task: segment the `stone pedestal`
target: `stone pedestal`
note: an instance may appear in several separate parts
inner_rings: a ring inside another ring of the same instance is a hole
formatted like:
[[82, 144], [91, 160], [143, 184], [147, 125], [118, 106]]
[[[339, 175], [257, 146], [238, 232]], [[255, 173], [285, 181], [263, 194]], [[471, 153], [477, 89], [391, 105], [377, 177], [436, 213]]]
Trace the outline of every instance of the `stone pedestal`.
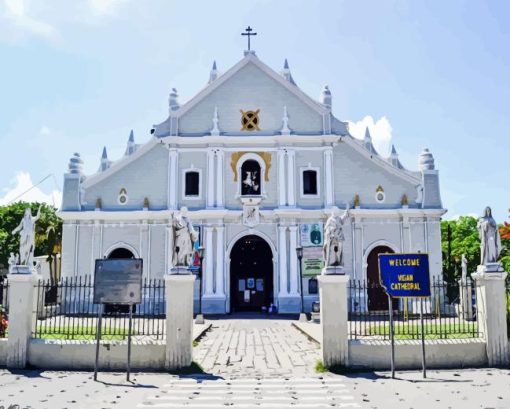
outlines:
[[333, 275], [324, 273], [324, 269], [322, 275], [318, 276], [320, 297], [320, 321], [322, 333], [322, 356], [324, 367], [331, 367], [337, 365], [348, 366], [348, 321], [347, 288], [349, 277], [348, 275], [339, 274]]
[[459, 279], [460, 299], [460, 309], [459, 313], [463, 320], [474, 320], [472, 297], [472, 285], [471, 281]]
[[488, 362], [490, 366], [499, 366], [508, 365], [509, 361], [509, 352], [506, 317], [506, 302], [505, 281], [507, 274], [506, 272], [488, 272], [486, 266], [479, 266], [476, 273], [472, 274], [472, 278], [476, 280], [477, 302], [477, 317], [479, 329], [486, 341], [487, 347]]
[[189, 274], [174, 274], [165, 276], [166, 323], [166, 345], [165, 366], [167, 370], [172, 370], [189, 366], [192, 362], [193, 319], [193, 288], [195, 279], [195, 275]]
[[9, 285], [9, 328], [8, 339], [7, 362], [7, 367], [20, 369], [25, 368], [27, 361], [27, 357], [28, 345], [32, 332], [35, 328], [36, 320], [36, 294], [35, 287], [38, 281], [37, 275], [31, 273], [27, 266], [14, 266], [20, 268], [25, 267], [25, 273], [8, 275]]
[[184, 266], [175, 266], [170, 269], [170, 275], [190, 275], [191, 273], [188, 267]]
[[324, 275], [343, 275], [345, 274], [343, 266], [329, 266], [323, 268], [321, 274]]

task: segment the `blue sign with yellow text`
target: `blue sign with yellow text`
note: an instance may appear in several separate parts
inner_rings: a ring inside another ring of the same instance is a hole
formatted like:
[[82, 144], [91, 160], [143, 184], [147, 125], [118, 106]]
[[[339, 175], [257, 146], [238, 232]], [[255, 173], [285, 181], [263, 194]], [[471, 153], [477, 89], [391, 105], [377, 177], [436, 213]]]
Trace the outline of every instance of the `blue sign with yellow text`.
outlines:
[[380, 283], [385, 289], [386, 293], [392, 297], [427, 297], [431, 295], [430, 288], [429, 263], [428, 254], [420, 254], [379, 254], [379, 265]]

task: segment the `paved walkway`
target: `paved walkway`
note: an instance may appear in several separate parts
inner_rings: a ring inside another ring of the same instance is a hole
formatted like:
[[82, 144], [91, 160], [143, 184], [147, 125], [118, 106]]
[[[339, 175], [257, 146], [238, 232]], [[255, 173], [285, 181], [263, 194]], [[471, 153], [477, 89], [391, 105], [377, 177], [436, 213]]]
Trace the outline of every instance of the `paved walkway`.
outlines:
[[227, 375], [231, 377], [261, 376], [266, 377], [284, 375], [296, 376], [310, 374], [316, 375], [315, 367], [320, 358], [320, 346], [312, 341], [291, 325], [293, 321], [284, 319], [272, 319], [252, 317], [246, 318], [233, 316], [235, 318], [212, 320], [212, 328], [207, 332], [194, 350], [194, 361], [201, 365], [205, 372], [216, 375]]

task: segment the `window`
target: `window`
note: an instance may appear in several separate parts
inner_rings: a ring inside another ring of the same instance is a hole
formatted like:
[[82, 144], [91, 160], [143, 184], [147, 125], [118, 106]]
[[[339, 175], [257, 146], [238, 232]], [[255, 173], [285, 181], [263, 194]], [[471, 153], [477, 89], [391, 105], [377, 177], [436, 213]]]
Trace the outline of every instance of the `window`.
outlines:
[[185, 188], [184, 197], [193, 197], [197, 198], [200, 194], [200, 175], [198, 171], [186, 171], [185, 174], [185, 185], [184, 190]]
[[306, 195], [316, 195], [318, 194], [317, 185], [317, 172], [314, 170], [306, 170], [304, 171], [303, 172], [303, 194]]
[[261, 168], [258, 162], [250, 159], [244, 162], [241, 167], [241, 196], [261, 195]]

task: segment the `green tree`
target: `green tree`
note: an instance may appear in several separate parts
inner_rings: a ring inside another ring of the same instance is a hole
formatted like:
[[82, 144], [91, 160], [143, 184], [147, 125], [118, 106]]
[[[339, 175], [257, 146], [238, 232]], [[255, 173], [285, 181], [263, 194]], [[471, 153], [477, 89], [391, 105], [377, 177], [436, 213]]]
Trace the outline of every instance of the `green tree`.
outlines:
[[[463, 253], [468, 261], [468, 272], [475, 272], [477, 266], [480, 262], [480, 243], [477, 227], [477, 218], [469, 216], [462, 216], [457, 220], [441, 221], [442, 249], [443, 257], [443, 271], [445, 281], [452, 283], [461, 278], [461, 257]], [[448, 235], [448, 230], [450, 230], [450, 242]]]
[[[10, 253], [19, 253], [19, 235], [12, 235], [12, 231], [16, 228], [22, 219], [26, 208], [30, 208], [34, 215], [41, 205], [41, 217], [36, 224], [35, 251], [35, 256], [46, 255], [54, 255], [55, 246], [61, 240], [62, 234], [62, 221], [56, 214], [57, 209], [51, 206], [45, 204], [37, 203], [18, 202], [5, 206], [0, 206], [0, 265], [7, 266]], [[48, 231], [52, 231], [50, 239], [48, 239]]]

